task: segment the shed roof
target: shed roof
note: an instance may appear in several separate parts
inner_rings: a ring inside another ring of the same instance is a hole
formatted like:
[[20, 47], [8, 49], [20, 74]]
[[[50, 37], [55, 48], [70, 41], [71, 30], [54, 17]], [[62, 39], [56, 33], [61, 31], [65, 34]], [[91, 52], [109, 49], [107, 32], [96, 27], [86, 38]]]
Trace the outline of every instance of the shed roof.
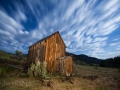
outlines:
[[58, 60], [65, 59], [71, 56], [64, 56], [57, 59]]
[[54, 33], [38, 41], [32, 45], [30, 47], [40, 42], [44, 41], [49, 38], [53, 35], [57, 33], [58, 33], [63, 42], [65, 46], [66, 48], [66, 46], [59, 32], [60, 31], [58, 31]]

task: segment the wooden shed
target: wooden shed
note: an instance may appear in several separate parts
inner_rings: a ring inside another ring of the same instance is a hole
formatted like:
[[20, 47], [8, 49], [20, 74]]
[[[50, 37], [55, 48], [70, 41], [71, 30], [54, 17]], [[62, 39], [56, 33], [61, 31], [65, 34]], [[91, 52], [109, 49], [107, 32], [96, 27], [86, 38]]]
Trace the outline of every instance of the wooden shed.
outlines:
[[73, 64], [72, 57], [70, 56], [63, 56], [65, 57], [61, 57], [57, 59], [57, 67], [56, 71], [57, 71], [61, 74], [68, 76], [70, 76], [70, 75], [73, 71], [73, 66], [72, 68]]
[[[28, 68], [29, 66], [33, 61], [33, 63], [38, 60], [41, 62], [46, 61], [47, 63], [47, 70], [48, 72], [52, 72], [56, 71], [57, 67], [57, 62], [58, 64], [57, 60], [58, 58], [66, 56], [66, 46], [63, 40], [58, 31], [49, 36], [41, 40], [40, 40], [34, 44], [30, 46], [28, 52], [27, 64]], [[67, 62], [69, 62], [68, 60]]]

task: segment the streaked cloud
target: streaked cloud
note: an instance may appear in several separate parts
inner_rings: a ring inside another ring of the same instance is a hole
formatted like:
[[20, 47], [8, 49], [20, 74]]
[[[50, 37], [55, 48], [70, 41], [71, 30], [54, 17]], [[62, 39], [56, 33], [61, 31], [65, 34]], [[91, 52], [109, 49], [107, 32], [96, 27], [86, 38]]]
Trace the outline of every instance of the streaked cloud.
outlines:
[[[28, 46], [41, 39], [53, 33], [54, 32], [59, 30], [60, 33], [67, 47], [66, 51], [71, 52], [76, 54], [80, 54], [82, 53], [86, 54], [90, 56], [101, 58], [109, 58], [111, 54], [110, 52], [106, 50], [106, 47], [111, 49], [111, 46], [113, 46], [117, 43], [120, 37], [117, 32], [118, 38], [114, 37], [113, 40], [117, 42], [111, 42], [110, 37], [115, 35], [113, 33], [118, 30], [119, 27], [120, 29], [120, 5], [119, 0], [87, 0], [56, 0], [45, 1], [37, 0], [27, 0], [23, 2], [25, 3], [19, 2], [12, 2], [16, 9], [11, 9], [11, 11], [7, 11], [3, 6], [1, 6], [0, 11], [0, 38], [2, 38], [0, 47], [1, 49], [4, 45], [4, 50], [10, 51], [14, 52], [15, 49], [20, 49], [27, 53], [28, 47]], [[112, 56], [114, 56], [118, 55], [119, 51], [118, 52], [115, 48], [111, 50], [113, 51]], [[12, 11], [12, 15], [8, 14]], [[105, 53], [107, 53], [106, 57]], [[5, 38], [8, 37], [10, 38]], [[5, 47], [8, 46], [10, 47]]]

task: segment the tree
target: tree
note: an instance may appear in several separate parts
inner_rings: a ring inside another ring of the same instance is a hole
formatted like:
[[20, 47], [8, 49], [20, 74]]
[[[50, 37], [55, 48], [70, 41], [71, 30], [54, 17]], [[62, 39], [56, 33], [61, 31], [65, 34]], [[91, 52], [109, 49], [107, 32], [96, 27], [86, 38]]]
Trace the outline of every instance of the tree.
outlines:
[[18, 50], [15, 51], [16, 56], [22, 55], [23, 54], [22, 51]]
[[22, 54], [23, 55], [22, 51], [18, 50], [15, 51], [16, 59], [22, 60], [21, 59], [23, 58]]

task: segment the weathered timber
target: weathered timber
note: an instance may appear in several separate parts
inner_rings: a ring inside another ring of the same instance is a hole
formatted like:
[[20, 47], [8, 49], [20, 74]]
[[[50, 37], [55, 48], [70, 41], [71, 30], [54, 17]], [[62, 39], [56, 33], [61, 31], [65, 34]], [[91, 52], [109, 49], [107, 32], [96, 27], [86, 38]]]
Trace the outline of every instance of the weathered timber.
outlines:
[[73, 61], [72, 63], [72, 57], [70, 56], [63, 56], [65, 57], [61, 57], [57, 59], [57, 71], [64, 75], [69, 76], [72, 74], [73, 70], [73, 63], [72, 65]]
[[61, 82], [67, 81], [71, 83], [72, 84], [74, 84], [71, 78], [67, 76], [65, 77], [63, 77], [59, 78], [63, 81]]
[[[35, 63], [35, 61], [39, 60], [41, 62], [46, 61], [47, 65], [47, 68], [46, 68], [48, 72], [52, 72], [57, 71], [55, 70], [59, 67], [58, 66], [57, 67], [58, 63], [57, 59], [61, 57], [63, 57], [67, 54], [65, 52], [66, 46], [59, 33], [60, 32], [56, 32], [51, 35], [41, 40], [40, 40], [34, 44], [29, 47], [28, 54], [27, 63], [27, 67], [29, 67], [32, 62]], [[68, 71], [66, 72], [70, 73], [72, 72], [67, 69], [65, 71], [65, 72]], [[72, 68], [72, 67], [73, 66], [69, 67]], [[68, 65], [70, 64], [69, 62]], [[70, 61], [69, 59], [68, 61]], [[67, 65], [66, 63], [65, 65]], [[72, 61], [71, 62], [72, 64]]]
[[22, 71], [24, 70], [24, 68], [13, 65], [9, 64], [7, 64], [8, 66], [18, 69]]

